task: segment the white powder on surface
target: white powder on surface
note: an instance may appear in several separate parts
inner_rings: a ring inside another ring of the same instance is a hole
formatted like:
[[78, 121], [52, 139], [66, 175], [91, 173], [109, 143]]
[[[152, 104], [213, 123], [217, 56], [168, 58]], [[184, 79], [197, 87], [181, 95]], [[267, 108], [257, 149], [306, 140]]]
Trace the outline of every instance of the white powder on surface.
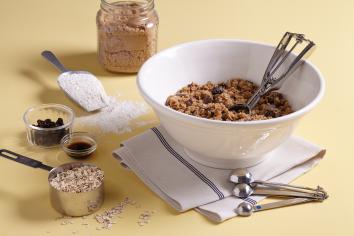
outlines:
[[103, 133], [111, 133], [120, 134], [128, 132], [131, 132], [133, 127], [146, 125], [146, 122], [135, 121], [136, 118], [147, 113], [148, 109], [145, 103], [141, 102], [128, 101], [124, 100], [121, 101], [114, 97], [107, 97], [107, 106], [103, 108], [98, 112], [90, 115], [84, 116], [79, 117], [75, 119], [75, 124], [82, 126], [86, 128], [92, 128], [97, 129]]
[[74, 71], [72, 72], [66, 72], [61, 74], [58, 78], [58, 84], [62, 89], [71, 99], [77, 103], [88, 112], [94, 111], [103, 107], [107, 106], [107, 96], [105, 92], [104, 88], [100, 81], [92, 74], [87, 72], [81, 71]]

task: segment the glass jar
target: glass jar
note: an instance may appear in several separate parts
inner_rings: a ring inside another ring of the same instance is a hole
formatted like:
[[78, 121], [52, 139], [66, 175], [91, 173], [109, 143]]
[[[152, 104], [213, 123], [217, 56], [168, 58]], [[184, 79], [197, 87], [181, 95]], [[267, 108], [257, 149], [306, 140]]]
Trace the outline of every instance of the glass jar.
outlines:
[[119, 1], [115, 0], [101, 0], [100, 10], [98, 11], [96, 20], [98, 33], [98, 59], [100, 63], [106, 69], [113, 72], [133, 73], [137, 72], [143, 63], [156, 52], [157, 48], [158, 25], [159, 21], [157, 14], [154, 8], [154, 0]]

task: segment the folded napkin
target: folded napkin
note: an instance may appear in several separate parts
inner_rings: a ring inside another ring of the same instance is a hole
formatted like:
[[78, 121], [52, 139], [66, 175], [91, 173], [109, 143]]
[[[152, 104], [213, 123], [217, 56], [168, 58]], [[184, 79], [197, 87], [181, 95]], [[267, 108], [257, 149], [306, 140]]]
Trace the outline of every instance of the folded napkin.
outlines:
[[[123, 166], [130, 169], [148, 186], [158, 195], [174, 208], [181, 212], [194, 208], [199, 212], [214, 221], [220, 222], [236, 216], [235, 209], [243, 200], [255, 204], [265, 197], [250, 197], [246, 199], [242, 199], [232, 196], [233, 183], [229, 182], [229, 176], [232, 170], [218, 169], [205, 166], [194, 161], [187, 155], [182, 146], [169, 136], [163, 127], [159, 126], [151, 129], [137, 136], [127, 140], [122, 143], [122, 147], [113, 152], [113, 156], [119, 160]], [[298, 137], [291, 137], [279, 147], [268, 154], [264, 161], [248, 169], [257, 180], [269, 180], [283, 183], [287, 183], [313, 168], [325, 154], [325, 150]]]

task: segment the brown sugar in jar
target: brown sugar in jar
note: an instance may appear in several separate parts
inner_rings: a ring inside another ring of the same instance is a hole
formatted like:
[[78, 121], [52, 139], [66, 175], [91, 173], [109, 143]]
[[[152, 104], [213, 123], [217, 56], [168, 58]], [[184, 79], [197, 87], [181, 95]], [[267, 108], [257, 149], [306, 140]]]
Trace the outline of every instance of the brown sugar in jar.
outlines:
[[126, 1], [117, 1], [101, 0], [101, 9], [98, 11], [96, 20], [98, 36], [98, 59], [101, 65], [106, 69], [113, 72], [132, 73], [137, 72], [143, 63], [156, 52], [157, 48], [158, 25], [159, 21], [157, 14], [154, 8], [154, 0]]

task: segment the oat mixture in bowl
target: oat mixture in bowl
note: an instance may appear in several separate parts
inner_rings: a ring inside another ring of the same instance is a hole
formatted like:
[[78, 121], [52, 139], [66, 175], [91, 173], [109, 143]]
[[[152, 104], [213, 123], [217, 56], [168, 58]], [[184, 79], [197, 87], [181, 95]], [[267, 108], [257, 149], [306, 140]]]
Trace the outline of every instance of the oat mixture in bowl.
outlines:
[[242, 112], [237, 112], [233, 109], [233, 105], [245, 103], [254, 93], [257, 89], [259, 87], [250, 81], [236, 78], [238, 79], [231, 79], [224, 83], [213, 84], [211, 82], [201, 85], [194, 83], [188, 85], [179, 90], [176, 94], [172, 95], [167, 98], [166, 105], [177, 111], [195, 116], [209, 119], [227, 121], [243, 121], [262, 120], [274, 118], [286, 115], [291, 113], [292, 109], [288, 102], [281, 93], [273, 91], [262, 97], [256, 106], [249, 114]]

